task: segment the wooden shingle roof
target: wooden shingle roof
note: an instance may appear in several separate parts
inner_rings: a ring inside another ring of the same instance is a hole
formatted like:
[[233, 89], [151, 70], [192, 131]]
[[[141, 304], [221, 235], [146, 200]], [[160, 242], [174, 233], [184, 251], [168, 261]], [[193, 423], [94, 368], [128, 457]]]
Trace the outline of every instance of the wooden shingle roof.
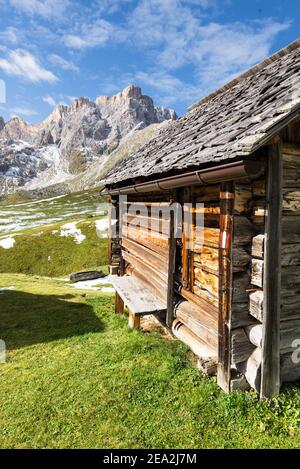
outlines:
[[300, 113], [300, 39], [299, 39], [243, 74], [190, 108], [190, 112], [164, 129], [153, 139], [135, 153], [115, 167], [107, 176], [104, 185], [126, 181], [136, 178], [154, 176], [158, 177], [170, 171], [174, 172], [183, 171], [204, 165], [224, 162], [249, 155], [265, 143], [291, 120]]

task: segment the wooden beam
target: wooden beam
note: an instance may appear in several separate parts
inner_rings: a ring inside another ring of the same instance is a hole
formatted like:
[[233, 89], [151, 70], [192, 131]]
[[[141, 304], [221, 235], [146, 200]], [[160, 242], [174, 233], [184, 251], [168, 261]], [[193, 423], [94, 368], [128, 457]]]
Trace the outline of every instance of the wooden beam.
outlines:
[[115, 294], [115, 313], [119, 314], [123, 314], [124, 312], [124, 303], [122, 299], [118, 293], [117, 291]]
[[280, 304], [281, 282], [281, 219], [282, 197], [282, 153], [281, 143], [279, 142], [268, 148], [267, 202], [267, 212], [265, 230], [265, 245], [264, 268], [263, 327], [262, 366], [261, 375], [261, 384], [260, 393], [261, 397], [269, 398], [279, 393], [280, 389]]
[[[170, 210], [170, 221], [169, 244], [169, 249], [168, 272], [168, 277], [167, 300], [166, 325], [171, 328], [174, 317], [174, 298], [175, 276], [176, 247], [177, 241], [175, 235], [175, 221], [177, 224], [177, 217], [175, 217], [174, 210]], [[176, 195], [172, 200], [171, 198], [170, 205], [176, 200]]]
[[[124, 275], [124, 261], [122, 257], [122, 253], [121, 246], [122, 242], [121, 237], [121, 226], [120, 228], [121, 218], [122, 214], [121, 213], [119, 201], [117, 197], [111, 197], [111, 203], [109, 209], [109, 254], [110, 274], [115, 274], [116, 273], [121, 276]], [[112, 214], [116, 217], [117, 221], [114, 227], [115, 233], [113, 237], [112, 228]]]
[[220, 204], [220, 226], [219, 257], [219, 302], [218, 335], [218, 364], [217, 381], [219, 386], [226, 392], [230, 392], [231, 344], [231, 311], [232, 289], [232, 250], [233, 228], [234, 196], [234, 182], [221, 183]]
[[183, 224], [182, 241], [183, 245], [182, 250], [182, 283], [184, 288], [189, 289], [190, 285], [190, 249], [189, 249], [191, 233], [191, 210], [187, 204], [191, 202], [191, 187], [186, 187], [183, 191], [182, 201], [183, 205]]
[[128, 327], [131, 329], [139, 329], [140, 327], [140, 316], [138, 316], [134, 313], [129, 310], [128, 315]]

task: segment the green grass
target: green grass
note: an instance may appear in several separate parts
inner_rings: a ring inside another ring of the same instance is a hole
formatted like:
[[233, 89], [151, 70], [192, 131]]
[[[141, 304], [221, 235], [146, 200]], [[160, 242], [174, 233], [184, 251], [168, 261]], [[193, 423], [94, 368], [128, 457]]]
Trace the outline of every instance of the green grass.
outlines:
[[215, 379], [203, 377], [194, 366], [191, 354], [180, 341], [163, 339], [155, 332], [128, 331], [125, 317], [113, 314], [113, 296], [75, 290], [56, 280], [20, 275], [0, 274], [0, 285], [14, 288], [0, 293], [1, 323], [1, 336], [7, 343], [7, 364], [0, 364], [0, 447], [21, 448], [62, 447], [141, 448], [205, 448], [300, 447], [300, 393], [298, 388], [287, 388], [282, 395], [272, 401], [259, 402], [255, 392], [225, 394], [217, 387]]
[[91, 219], [77, 222], [76, 227], [80, 229], [82, 234], [87, 238], [79, 244], [76, 244], [73, 237], [64, 237], [60, 236], [61, 231], [60, 227], [65, 223], [58, 223], [48, 226], [28, 229], [14, 237], [16, 242], [13, 247], [9, 249], [0, 248], [0, 272], [21, 273], [45, 276], [64, 276], [76, 271], [96, 268], [108, 264], [108, 256], [107, 239], [99, 238], [96, 231], [95, 220]]

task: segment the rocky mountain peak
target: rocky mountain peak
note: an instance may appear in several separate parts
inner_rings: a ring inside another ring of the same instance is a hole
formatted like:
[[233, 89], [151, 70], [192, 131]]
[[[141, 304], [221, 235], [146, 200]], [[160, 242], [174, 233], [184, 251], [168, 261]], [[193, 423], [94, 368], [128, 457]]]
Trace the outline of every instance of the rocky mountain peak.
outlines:
[[[152, 98], [142, 94], [141, 87], [130, 85], [113, 96], [99, 96], [94, 102], [86, 97], [75, 98], [71, 106], [63, 105], [57, 105], [48, 117], [40, 123], [32, 125], [17, 117], [6, 123], [0, 119], [0, 140], [13, 142], [22, 141], [29, 145], [32, 150], [29, 157], [23, 147], [17, 146], [10, 147], [9, 154], [15, 154], [12, 160], [16, 166], [13, 172], [6, 170], [6, 175], [18, 174], [18, 161], [23, 161], [22, 172], [26, 177], [13, 176], [24, 185], [30, 173], [36, 176], [43, 166], [43, 159], [52, 158], [58, 172], [63, 169], [63, 175], [78, 175], [87, 169], [89, 165], [97, 163], [98, 159], [115, 151], [124, 138], [128, 138], [135, 133], [153, 124], [159, 124], [166, 120], [173, 120], [177, 118], [175, 111], [165, 108], [154, 106]], [[36, 154], [41, 163], [34, 172], [28, 171], [28, 165], [38, 160]], [[46, 165], [47, 169], [52, 163], [48, 161]], [[1, 167], [0, 169], [0, 182], [1, 180]]]
[[75, 112], [80, 108], [84, 106], [86, 106], [95, 107], [95, 103], [88, 98], [84, 97], [79, 97], [81, 98], [75, 98], [73, 101], [71, 108], [71, 112]]
[[0, 131], [4, 128], [5, 122], [3, 118], [3, 117], [0, 116]]
[[112, 96], [101, 96], [97, 97], [95, 101], [96, 105], [101, 106], [110, 104], [113, 105], [123, 102], [127, 101], [131, 98], [140, 99], [142, 95], [141, 88], [137, 86], [133, 85], [128, 86], [118, 93]]

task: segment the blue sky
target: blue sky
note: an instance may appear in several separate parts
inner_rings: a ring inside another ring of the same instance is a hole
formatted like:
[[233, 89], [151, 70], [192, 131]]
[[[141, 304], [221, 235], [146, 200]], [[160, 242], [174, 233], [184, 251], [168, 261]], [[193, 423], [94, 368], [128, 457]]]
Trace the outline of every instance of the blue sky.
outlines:
[[31, 122], [37, 122], [46, 117], [56, 103], [70, 104], [73, 97], [86, 96], [93, 99], [100, 95], [112, 95], [131, 83], [140, 85], [144, 93], [152, 96], [156, 104], [174, 108], [180, 114], [186, 112], [188, 106], [236, 75], [298, 37], [300, 20], [300, 1], [294, 0], [209, 0], [0, 0], [0, 79], [6, 83], [6, 103], [0, 103], [0, 114], [7, 120], [16, 114]]

